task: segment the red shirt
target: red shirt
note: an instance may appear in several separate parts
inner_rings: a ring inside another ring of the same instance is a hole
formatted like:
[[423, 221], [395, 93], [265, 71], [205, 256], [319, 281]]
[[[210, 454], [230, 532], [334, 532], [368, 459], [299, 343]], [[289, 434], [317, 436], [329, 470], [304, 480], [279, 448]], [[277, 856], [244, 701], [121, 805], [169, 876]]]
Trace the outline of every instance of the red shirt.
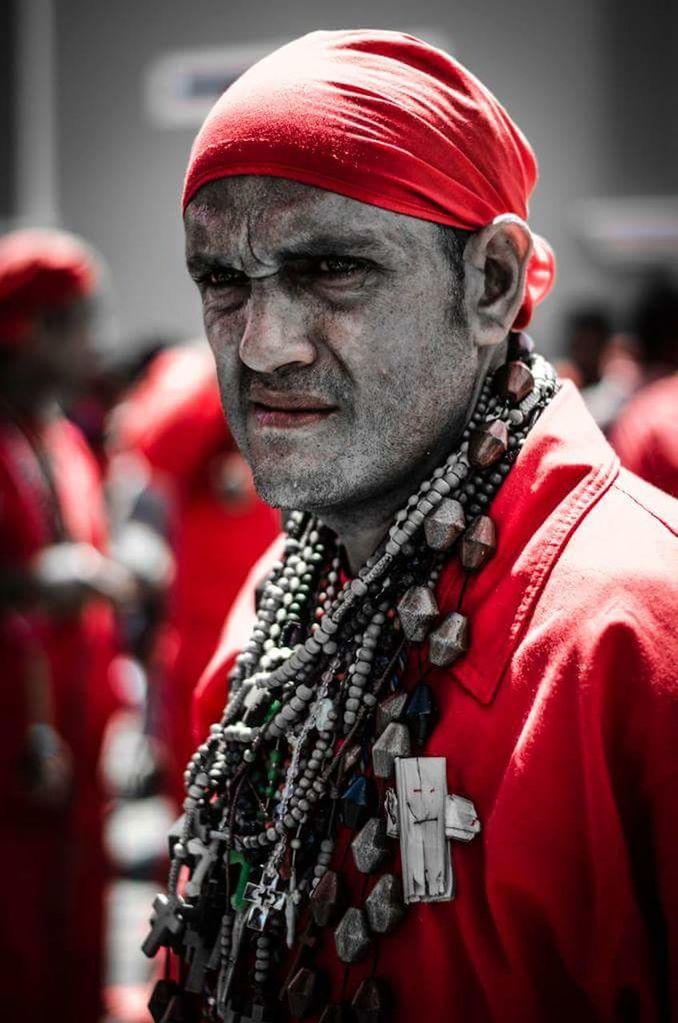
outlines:
[[[678, 945], [678, 829], [675, 794], [678, 781], [678, 637], [678, 504], [624, 471], [573, 387], [567, 383], [538, 422], [491, 510], [499, 532], [496, 556], [468, 585], [463, 607], [471, 626], [471, 649], [450, 669], [431, 669], [420, 646], [412, 649], [405, 684], [410, 689], [425, 674], [438, 702], [439, 720], [423, 752], [446, 757], [448, 789], [474, 800], [483, 831], [470, 845], [452, 844], [458, 895], [453, 902], [412, 906], [394, 933], [380, 940], [375, 975], [389, 986], [396, 1006], [388, 1018], [396, 1023], [455, 1019], [528, 1023], [667, 1019], [667, 1003], [678, 1019], [677, 970], [670, 995], [670, 970]], [[244, 640], [235, 618], [221, 650], [206, 672], [197, 695], [200, 732], [220, 715], [233, 649]], [[437, 595], [441, 612], [454, 610], [463, 575], [453, 557], [440, 579]], [[333, 998], [339, 998], [343, 973], [329, 930], [314, 962], [331, 976]], [[353, 873], [350, 854], [340, 864], [358, 906], [362, 903], [364, 878]], [[344, 996], [348, 1001], [374, 962], [351, 967]], [[240, 625], [250, 596], [239, 602]], [[399, 869], [397, 847], [390, 866]]]
[[612, 432], [611, 441], [624, 466], [668, 493], [678, 498], [678, 373], [663, 378], [643, 388], [624, 408]]

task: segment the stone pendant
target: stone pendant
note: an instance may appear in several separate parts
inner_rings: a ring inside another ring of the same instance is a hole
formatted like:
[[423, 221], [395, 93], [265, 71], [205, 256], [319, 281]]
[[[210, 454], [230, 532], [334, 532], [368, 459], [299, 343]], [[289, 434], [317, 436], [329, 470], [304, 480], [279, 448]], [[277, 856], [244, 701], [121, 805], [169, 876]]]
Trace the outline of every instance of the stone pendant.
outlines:
[[349, 907], [334, 932], [335, 945], [338, 957], [344, 964], [350, 964], [358, 961], [366, 954], [371, 942], [371, 937], [364, 912], [359, 907]]
[[373, 978], [365, 978], [359, 986], [351, 1003], [356, 1023], [385, 1023], [387, 1016], [386, 992], [382, 983]]
[[370, 928], [373, 933], [383, 935], [389, 934], [396, 926], [405, 914], [405, 907], [403, 903], [403, 893], [401, 879], [393, 874], [385, 874], [378, 881], [365, 902], [365, 910]]
[[310, 908], [313, 919], [317, 926], [324, 927], [335, 923], [345, 903], [345, 897], [339, 875], [334, 870], [328, 870], [320, 879], [309, 899]]
[[415, 745], [420, 748], [424, 745], [433, 729], [436, 722], [437, 712], [431, 688], [423, 682], [415, 687], [411, 694], [405, 710], [405, 721]]
[[316, 972], [305, 967], [301, 967], [287, 987], [287, 996], [290, 1012], [293, 1017], [303, 1018], [307, 1016], [317, 998], [319, 983], [319, 978]]
[[427, 544], [431, 548], [438, 551], [448, 550], [465, 528], [465, 516], [463, 507], [459, 501], [445, 497], [433, 512], [429, 514], [424, 523], [424, 531]]
[[523, 362], [517, 361], [509, 361], [498, 368], [493, 377], [494, 392], [500, 397], [506, 400], [510, 400], [513, 404], [518, 404], [526, 398], [532, 391], [534, 387], [534, 379], [531, 372]]
[[407, 590], [397, 605], [398, 613], [406, 639], [415, 642], [422, 642], [437, 619], [439, 614], [438, 607], [432, 590], [426, 586], [415, 586]]
[[436, 629], [431, 632], [429, 639], [429, 659], [432, 664], [439, 667], [445, 667], [450, 665], [469, 648], [469, 628], [468, 619], [463, 615], [457, 612], [453, 612], [445, 617], [443, 621]]
[[346, 789], [340, 799], [340, 811], [342, 822], [352, 830], [358, 831], [375, 811], [377, 804], [377, 795], [375, 785], [372, 779], [360, 774]]
[[356, 867], [362, 874], [371, 874], [377, 869], [387, 854], [388, 850], [386, 835], [386, 827], [384, 821], [379, 817], [371, 817], [351, 842], [351, 850]]
[[409, 731], [406, 725], [396, 722], [391, 722], [373, 745], [372, 750], [373, 769], [375, 777], [385, 779], [392, 775], [396, 757], [408, 756], [410, 752], [410, 738]]
[[398, 691], [387, 697], [378, 704], [376, 711], [375, 727], [377, 735], [381, 735], [388, 725], [392, 722], [400, 720], [406, 705], [408, 698], [407, 692], [403, 691]]
[[461, 564], [466, 571], [478, 571], [494, 553], [496, 549], [496, 528], [491, 518], [485, 515], [479, 515], [467, 529], [460, 541], [459, 553]]

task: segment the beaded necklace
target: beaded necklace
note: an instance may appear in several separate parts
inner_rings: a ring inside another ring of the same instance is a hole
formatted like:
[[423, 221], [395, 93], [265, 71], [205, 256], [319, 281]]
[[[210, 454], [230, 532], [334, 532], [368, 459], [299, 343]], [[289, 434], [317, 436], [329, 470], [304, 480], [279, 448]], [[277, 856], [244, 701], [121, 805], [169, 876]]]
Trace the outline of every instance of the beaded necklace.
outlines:
[[[165, 979], [157, 983], [149, 1007], [155, 1022], [175, 1020], [269, 1021], [280, 1016], [275, 1001], [282, 996], [293, 1019], [322, 1008], [322, 979], [297, 956], [280, 993], [273, 980], [285, 950], [313, 946], [318, 929], [333, 925], [336, 953], [347, 966], [361, 958], [373, 942], [392, 931], [406, 911], [401, 877], [387, 872], [376, 882], [363, 906], [344, 906], [340, 873], [331, 868], [338, 822], [356, 832], [350, 847], [357, 870], [366, 875], [377, 873], [389, 850], [389, 835], [395, 835], [394, 790], [386, 784], [414, 749], [424, 745], [436, 720], [432, 689], [422, 682], [409, 693], [400, 688], [408, 645], [428, 641], [428, 660], [437, 667], [448, 667], [469, 647], [469, 623], [460, 606], [441, 619], [434, 592], [443, 564], [456, 551], [466, 574], [479, 571], [496, 548], [496, 530], [487, 510], [515, 460], [530, 429], [557, 389], [556, 374], [523, 333], [510, 335], [508, 361], [487, 377], [458, 447], [398, 512], [384, 541], [353, 578], [342, 585], [337, 540], [315, 517], [295, 511], [289, 516], [283, 559], [269, 574], [260, 597], [255, 626], [229, 677], [229, 697], [222, 717], [193, 756], [186, 771], [184, 813], [170, 835], [171, 863], [167, 894], [156, 897], [150, 932], [142, 948], [151, 957], [163, 946], [179, 954], [182, 964], [180, 981]], [[364, 979], [351, 1002], [353, 1018], [370, 1022], [385, 1019], [384, 992], [377, 978]], [[471, 837], [478, 827], [470, 802], [454, 796], [459, 836]], [[328, 1004], [321, 1015], [322, 1023], [345, 1019], [346, 1005]], [[451, 898], [452, 880], [440, 898]]]

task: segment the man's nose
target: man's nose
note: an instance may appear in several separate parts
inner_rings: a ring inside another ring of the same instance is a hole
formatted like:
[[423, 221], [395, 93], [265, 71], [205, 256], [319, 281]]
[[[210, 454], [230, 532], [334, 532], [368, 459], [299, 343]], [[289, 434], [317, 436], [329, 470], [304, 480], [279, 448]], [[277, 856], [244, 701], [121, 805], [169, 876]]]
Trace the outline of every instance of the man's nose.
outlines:
[[277, 280], [252, 281], [250, 296], [247, 305], [247, 319], [245, 329], [240, 339], [239, 352], [241, 361], [252, 370], [259, 373], [272, 373], [290, 365], [311, 365], [315, 360], [318, 352], [310, 338], [311, 328], [309, 311], [305, 309], [303, 301], [291, 294], [286, 293]]

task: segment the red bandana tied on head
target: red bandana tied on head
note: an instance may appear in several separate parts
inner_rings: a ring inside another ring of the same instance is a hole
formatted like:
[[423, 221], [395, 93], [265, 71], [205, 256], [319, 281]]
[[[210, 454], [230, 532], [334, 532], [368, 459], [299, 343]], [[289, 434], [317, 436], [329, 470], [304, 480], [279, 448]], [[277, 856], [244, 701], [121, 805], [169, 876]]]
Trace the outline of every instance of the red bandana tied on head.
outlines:
[[[322, 188], [389, 210], [465, 230], [477, 230], [507, 212], [527, 220], [527, 201], [537, 181], [537, 163], [529, 143], [492, 94], [455, 59], [413, 36], [389, 31], [316, 31], [281, 47], [246, 71], [221, 97], [208, 116], [193, 145], [183, 193], [183, 210], [204, 184], [228, 176], [247, 174], [279, 176]], [[526, 292], [514, 328], [526, 327], [534, 306], [544, 298], [553, 284], [556, 262], [547, 241], [534, 235], [534, 250], [527, 272]]]
[[0, 347], [19, 347], [27, 338], [36, 315], [45, 310], [61, 307], [91, 294], [96, 286], [98, 272], [94, 258], [79, 240], [66, 232], [43, 229], [25, 229], [12, 232], [0, 238]]

